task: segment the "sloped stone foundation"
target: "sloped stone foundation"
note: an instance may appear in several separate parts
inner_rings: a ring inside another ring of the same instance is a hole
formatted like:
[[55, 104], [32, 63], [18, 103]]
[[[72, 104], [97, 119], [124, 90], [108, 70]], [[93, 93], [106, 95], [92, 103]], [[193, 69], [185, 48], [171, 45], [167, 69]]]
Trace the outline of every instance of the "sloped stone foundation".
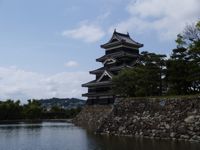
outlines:
[[200, 142], [200, 96], [194, 96], [192, 97], [164, 98], [145, 98], [123, 99], [116, 99], [113, 106], [86, 106], [76, 119], [77, 124], [88, 128], [101, 134], [105, 134], [121, 136], [136, 136], [148, 138], [163, 139], [182, 140], [189, 141], [193, 141]]
[[87, 129], [95, 132], [96, 131], [97, 131], [112, 111], [113, 107], [113, 105], [86, 105], [83, 109], [73, 121], [76, 125], [81, 126]]

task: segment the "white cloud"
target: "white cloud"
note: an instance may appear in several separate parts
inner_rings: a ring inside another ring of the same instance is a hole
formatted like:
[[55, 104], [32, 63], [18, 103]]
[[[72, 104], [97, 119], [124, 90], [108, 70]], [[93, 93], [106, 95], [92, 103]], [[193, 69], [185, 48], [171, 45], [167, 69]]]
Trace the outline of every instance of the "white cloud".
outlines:
[[79, 39], [89, 43], [95, 42], [101, 39], [105, 34], [101, 27], [97, 25], [88, 23], [84, 23], [82, 24], [77, 28], [69, 30], [66, 30], [62, 32], [62, 35], [70, 38]]
[[66, 68], [67, 67], [75, 67], [79, 66], [78, 62], [71, 60], [65, 63]]
[[38, 99], [42, 98], [63, 97], [75, 97], [80, 98], [81, 94], [85, 93], [87, 89], [86, 88], [82, 88], [81, 85], [82, 84], [91, 80], [92, 76], [87, 73], [89, 72], [65, 72], [59, 73], [52, 75], [47, 75], [34, 72], [31, 72], [15, 68], [15, 67], [6, 68], [4, 67], [0, 67], [0, 98], [1, 100], [10, 98], [13, 99], [20, 99], [24, 101], [25, 100], [30, 98], [34, 98]]
[[[160, 38], [168, 39], [172, 39], [176, 38], [176, 35], [181, 32], [187, 23], [190, 23], [196, 21], [200, 16], [200, 8], [199, 10], [200, 5], [200, 1], [198, 0], [136, 0], [138, 1], [133, 0], [127, 7], [127, 10], [129, 14], [129, 18], [125, 20], [120, 22], [115, 26], [118, 30], [123, 31], [144, 32], [148, 30], [152, 30], [159, 35]], [[110, 30], [114, 28], [113, 26]]]
[[95, 22], [97, 22], [97, 23], [105, 21], [111, 14], [111, 13], [112, 12], [108, 11], [102, 14], [97, 17]]

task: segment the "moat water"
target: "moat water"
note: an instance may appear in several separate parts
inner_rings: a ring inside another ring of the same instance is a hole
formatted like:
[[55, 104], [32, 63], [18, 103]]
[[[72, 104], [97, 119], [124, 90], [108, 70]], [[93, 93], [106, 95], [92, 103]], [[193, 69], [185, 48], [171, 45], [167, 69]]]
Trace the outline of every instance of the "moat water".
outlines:
[[44, 123], [26, 124], [28, 123], [10, 124], [0, 124], [0, 150], [200, 150], [200, 143], [179, 142], [165, 141], [145, 139], [134, 138], [126, 137], [118, 137], [106, 136], [94, 135], [79, 127], [74, 126], [73, 124], [64, 122], [42, 122]]

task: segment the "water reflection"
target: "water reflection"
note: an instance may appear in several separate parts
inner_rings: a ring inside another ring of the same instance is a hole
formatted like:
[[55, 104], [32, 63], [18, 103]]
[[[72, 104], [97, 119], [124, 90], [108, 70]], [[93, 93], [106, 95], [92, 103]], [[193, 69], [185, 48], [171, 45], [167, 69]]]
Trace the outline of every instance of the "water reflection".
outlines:
[[179, 142], [164, 141], [154, 140], [135, 138], [121, 137], [105, 136], [95, 135], [85, 130], [75, 126], [69, 123], [49, 122], [42, 122], [44, 123], [28, 124], [23, 123], [15, 124], [0, 124], [0, 150], [200, 150], [200, 144], [197, 143]]
[[180, 142], [171, 141], [155, 140], [138, 138], [126, 137], [120, 137], [108, 136], [104, 136], [92, 135], [91, 133], [90, 138], [93, 139], [95, 141], [95, 145], [99, 145], [97, 146], [100, 147], [100, 150], [199, 150], [200, 148], [200, 144], [198, 143]]
[[86, 138], [89, 139], [90, 143], [90, 145], [95, 145], [95, 147], [93, 147], [93, 149], [90, 147], [91, 150], [95, 149], [98, 150], [200, 150], [200, 143], [196, 143], [182, 142], [179, 141], [179, 142], [167, 140], [156, 140], [139, 138], [127, 137], [105, 136], [107, 135], [101, 136], [103, 135], [95, 135], [89, 132], [87, 134], [88, 137]]

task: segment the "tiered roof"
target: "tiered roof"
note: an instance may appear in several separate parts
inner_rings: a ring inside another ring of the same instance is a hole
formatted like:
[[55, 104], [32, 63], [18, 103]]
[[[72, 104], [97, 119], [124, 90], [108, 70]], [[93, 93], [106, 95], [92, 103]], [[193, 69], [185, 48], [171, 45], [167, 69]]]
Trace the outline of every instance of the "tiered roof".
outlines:
[[[143, 44], [141, 44], [135, 41], [130, 37], [128, 33], [126, 34], [119, 33], [115, 30], [113, 34], [111, 39], [106, 43], [100, 46], [105, 49], [106, 49], [106, 54], [100, 58], [96, 59], [96, 61], [101, 62], [104, 66], [98, 69], [89, 72], [96, 75], [96, 79], [90, 82], [86, 83], [81, 86], [85, 87], [89, 87], [88, 93], [82, 95], [88, 97], [88, 103], [104, 103], [104, 100], [107, 99], [107, 103], [113, 102], [114, 98], [114, 96], [111, 90], [112, 82], [112, 77], [117, 74], [122, 69], [127, 68], [131, 68], [136, 64], [139, 57], [139, 48], [143, 46]], [[110, 100], [110, 96], [111, 98], [113, 100]]]
[[[119, 66], [114, 66], [110, 68], [109, 67], [109, 71], [116, 71], [120, 70], [124, 68], [132, 68], [132, 66], [125, 64], [123, 64]], [[104, 72], [105, 68], [106, 67], [102, 67], [100, 68], [89, 72], [92, 74], [95, 74]]]
[[120, 52], [119, 52], [108, 54], [96, 59], [96, 61], [101, 62], [102, 62], [109, 58], [117, 58], [126, 56], [136, 58], [138, 57], [138, 54], [135, 54], [127, 52], [122, 51]]
[[89, 87], [99, 85], [111, 85], [111, 81], [108, 81], [96, 82], [96, 80], [94, 80], [92, 81], [81, 85], [84, 87]]
[[133, 40], [129, 35], [129, 33], [125, 34], [120, 33], [115, 30], [111, 39], [106, 43], [102, 45], [101, 46], [101, 47], [106, 49], [107, 48], [108, 48], [119, 45], [123, 45], [132, 46], [138, 48], [142, 47], [144, 45], [142, 44], [141, 44]]

